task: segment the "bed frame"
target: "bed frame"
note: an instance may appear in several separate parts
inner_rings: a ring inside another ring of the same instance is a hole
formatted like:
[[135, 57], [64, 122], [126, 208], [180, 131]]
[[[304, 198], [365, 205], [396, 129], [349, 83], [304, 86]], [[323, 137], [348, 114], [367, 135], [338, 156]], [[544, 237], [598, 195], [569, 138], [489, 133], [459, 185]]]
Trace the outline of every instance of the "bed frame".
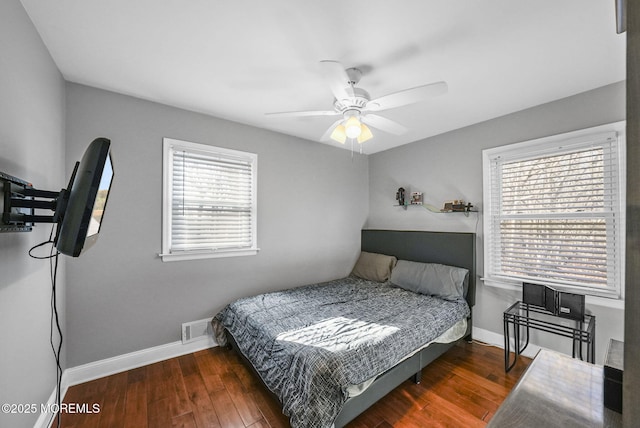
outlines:
[[[475, 303], [476, 273], [476, 252], [475, 233], [379, 230], [361, 230], [361, 251], [392, 255], [399, 259], [420, 262], [438, 263], [461, 267], [469, 269], [469, 281], [466, 299], [472, 309]], [[334, 422], [336, 428], [342, 427], [406, 380], [413, 377], [416, 384], [420, 382], [421, 370], [456, 344], [456, 342], [445, 344], [433, 343], [379, 376], [362, 394], [348, 399]], [[232, 336], [227, 334], [230, 343], [250, 370], [257, 374], [252, 365], [239, 350]], [[469, 315], [466, 334], [461, 340], [471, 340], [472, 323]]]
[[[469, 283], [466, 299], [471, 309], [475, 303], [476, 268], [475, 234], [469, 233], [376, 230], [361, 230], [361, 247], [362, 251], [394, 255], [397, 259], [421, 262], [438, 263], [466, 268], [469, 272]], [[421, 370], [452, 347], [456, 342], [443, 344], [434, 343], [380, 375], [363, 393], [347, 400], [335, 421], [335, 428], [342, 427], [406, 380], [412, 377], [416, 383], [420, 382]], [[466, 335], [460, 340], [471, 340], [472, 321], [469, 315]]]

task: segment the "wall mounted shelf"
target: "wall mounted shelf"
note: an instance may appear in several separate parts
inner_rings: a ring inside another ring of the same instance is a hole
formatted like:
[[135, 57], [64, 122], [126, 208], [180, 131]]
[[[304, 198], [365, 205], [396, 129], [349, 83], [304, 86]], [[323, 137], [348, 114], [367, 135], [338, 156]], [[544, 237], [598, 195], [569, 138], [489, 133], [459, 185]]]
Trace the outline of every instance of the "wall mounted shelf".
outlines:
[[452, 214], [461, 213], [468, 217], [470, 213], [475, 213], [479, 212], [470, 208], [474, 207], [470, 204], [464, 205], [463, 208], [458, 208], [449, 210], [441, 209], [429, 204], [413, 204], [407, 203], [403, 205], [397, 204], [393, 206], [401, 207], [406, 210], [408, 206], [409, 207], [422, 207], [428, 211], [439, 214]]
[[396, 200], [399, 203], [395, 205], [401, 207], [405, 210], [410, 206], [421, 206], [430, 212], [439, 213], [462, 213], [468, 217], [470, 212], [479, 212], [476, 210], [472, 210], [473, 205], [470, 203], [466, 203], [462, 200], [455, 200], [443, 203], [445, 204], [442, 210], [432, 205], [424, 203], [423, 197], [423, 193], [414, 191], [410, 193], [408, 199], [407, 196], [408, 192], [401, 186], [396, 193]]

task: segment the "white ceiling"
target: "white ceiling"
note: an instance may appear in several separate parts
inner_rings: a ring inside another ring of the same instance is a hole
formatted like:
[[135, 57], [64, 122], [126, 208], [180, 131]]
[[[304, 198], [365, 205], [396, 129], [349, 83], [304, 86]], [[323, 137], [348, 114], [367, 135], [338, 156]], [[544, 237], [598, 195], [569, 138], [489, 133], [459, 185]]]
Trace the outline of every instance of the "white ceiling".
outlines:
[[448, 94], [380, 113], [411, 129], [406, 135], [395, 136], [373, 129], [375, 137], [364, 143], [364, 153], [374, 153], [625, 79], [625, 35], [616, 35], [614, 0], [354, 0], [233, 0], [21, 0], [66, 80], [142, 98], [308, 139], [317, 142], [335, 117], [279, 118], [265, 116], [265, 112], [332, 109], [333, 96], [320, 71], [319, 60], [338, 60], [347, 67], [358, 66], [365, 72], [359, 85], [374, 97], [444, 79], [449, 84]]

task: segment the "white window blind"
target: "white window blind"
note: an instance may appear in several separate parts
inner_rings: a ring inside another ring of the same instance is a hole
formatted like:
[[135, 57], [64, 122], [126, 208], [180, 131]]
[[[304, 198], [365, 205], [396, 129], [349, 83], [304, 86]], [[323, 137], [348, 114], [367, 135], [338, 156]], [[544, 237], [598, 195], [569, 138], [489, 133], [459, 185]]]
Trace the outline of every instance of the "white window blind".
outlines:
[[509, 281], [527, 281], [564, 287], [584, 293], [600, 295], [620, 295], [620, 254], [621, 220], [619, 155], [617, 135], [611, 132], [534, 147], [528, 146], [521, 149], [493, 150], [485, 157], [485, 166], [489, 165], [489, 199], [486, 203], [485, 233], [486, 237], [485, 275], [493, 279], [505, 279]]
[[257, 156], [254, 154], [175, 140], [165, 139], [165, 215], [167, 221], [163, 246], [163, 257], [177, 256], [181, 258], [228, 256], [233, 255], [256, 254], [256, 180]]

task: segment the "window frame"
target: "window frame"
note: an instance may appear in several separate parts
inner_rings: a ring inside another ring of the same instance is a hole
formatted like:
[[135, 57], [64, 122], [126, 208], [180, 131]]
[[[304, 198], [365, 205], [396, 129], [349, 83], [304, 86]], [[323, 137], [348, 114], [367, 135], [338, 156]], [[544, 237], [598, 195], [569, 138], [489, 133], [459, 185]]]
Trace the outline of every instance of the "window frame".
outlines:
[[611, 301], [615, 299], [624, 300], [625, 225], [626, 202], [625, 198], [626, 180], [625, 121], [621, 121], [604, 125], [527, 141], [482, 150], [483, 174], [483, 193], [484, 275], [483, 280], [485, 285], [521, 291], [522, 281], [511, 278], [505, 278], [491, 271], [493, 263], [491, 249], [494, 239], [491, 235], [492, 212], [493, 210], [491, 172], [492, 159], [499, 155], [512, 160], [524, 160], [542, 154], [553, 155], [556, 147], [555, 153], [567, 152], [567, 147], [584, 144], [595, 136], [601, 136], [607, 133], [615, 133], [617, 140], [617, 150], [618, 156], [616, 164], [618, 172], [618, 199], [615, 210], [616, 224], [614, 239], [614, 251], [616, 255], [614, 281], [615, 285], [614, 289], [600, 290], [584, 286], [560, 285], [554, 282], [546, 282], [541, 279], [532, 282], [548, 285], [563, 291], [583, 294], [591, 298], [607, 298], [602, 300]]
[[[170, 138], [163, 138], [163, 189], [162, 212], [162, 251], [160, 255], [164, 262], [173, 261], [256, 255], [259, 250], [257, 243], [257, 188], [258, 158], [257, 154], [209, 145]], [[239, 158], [250, 163], [252, 171], [251, 176], [251, 245], [243, 248], [219, 248], [172, 251], [172, 201], [173, 159], [174, 153], [183, 151], [202, 154], [208, 156], [235, 159]]]

